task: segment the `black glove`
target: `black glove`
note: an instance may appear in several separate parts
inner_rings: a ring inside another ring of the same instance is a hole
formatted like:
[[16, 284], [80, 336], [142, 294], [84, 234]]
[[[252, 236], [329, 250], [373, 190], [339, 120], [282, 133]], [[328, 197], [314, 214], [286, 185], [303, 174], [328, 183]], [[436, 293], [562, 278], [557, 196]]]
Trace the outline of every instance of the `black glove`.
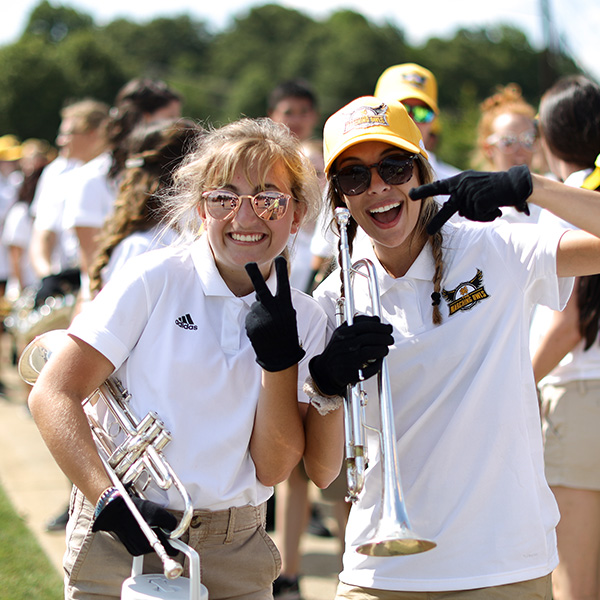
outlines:
[[[134, 556], [151, 553], [153, 549], [124, 500], [120, 495], [105, 506], [95, 519], [92, 529], [95, 532], [100, 530], [114, 532], [129, 552]], [[146, 522], [152, 527], [165, 548], [169, 556], [176, 556], [179, 552], [168, 543], [168, 537], [162, 530], [172, 531], [177, 525], [176, 517], [157, 504], [151, 501], [132, 496], [131, 498]]]
[[284, 257], [279, 256], [274, 260], [277, 280], [277, 293], [272, 295], [264, 280], [256, 263], [247, 263], [245, 268], [252, 281], [256, 294], [256, 300], [252, 305], [245, 322], [246, 331], [256, 354], [256, 361], [264, 369], [271, 372], [281, 371], [299, 362], [305, 354], [299, 343], [296, 318], [296, 313], [291, 301], [291, 294], [287, 270], [287, 262]]
[[393, 329], [391, 325], [381, 323], [379, 317], [363, 315], [357, 315], [351, 327], [345, 322], [334, 330], [332, 337], [322, 353], [312, 358], [309, 364], [309, 370], [313, 380], [321, 392], [327, 395], [344, 395], [346, 391], [346, 386], [356, 384], [359, 380], [359, 370], [362, 370], [363, 378], [367, 379], [377, 373], [381, 368], [383, 359], [389, 352], [389, 346], [395, 343], [392, 334]]
[[530, 214], [526, 200], [532, 194], [532, 179], [528, 167], [520, 165], [501, 172], [487, 172], [465, 171], [453, 177], [420, 186], [409, 191], [410, 199], [417, 200], [436, 195], [451, 195], [427, 226], [427, 233], [431, 235], [440, 229], [445, 222], [456, 212], [470, 220], [488, 222], [502, 215], [499, 206], [514, 206], [518, 211]]
[[68, 269], [56, 274], [51, 275], [41, 278], [39, 287], [36, 293], [35, 302], [35, 309], [44, 304], [45, 300], [49, 297], [58, 296], [63, 296], [67, 294], [76, 292], [80, 286], [80, 273], [78, 269]]

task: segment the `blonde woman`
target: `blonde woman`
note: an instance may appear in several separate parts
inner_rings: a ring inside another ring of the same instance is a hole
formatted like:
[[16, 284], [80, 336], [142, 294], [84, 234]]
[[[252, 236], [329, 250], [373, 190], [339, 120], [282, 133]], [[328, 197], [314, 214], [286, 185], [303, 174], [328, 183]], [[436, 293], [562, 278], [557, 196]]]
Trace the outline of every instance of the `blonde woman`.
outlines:
[[[33, 417], [58, 464], [74, 484], [64, 566], [66, 598], [120, 598], [120, 583], [129, 575], [132, 555], [150, 553], [149, 545], [102, 467], [80, 402], [114, 371], [131, 393], [131, 409], [140, 416], [154, 409], [174, 436], [164, 453], [190, 494], [195, 510], [190, 530], [181, 538], [201, 554], [202, 580], [211, 598], [269, 599], [280, 568], [280, 555], [264, 529], [266, 499], [302, 458], [313, 482], [324, 488], [335, 478], [341, 466], [342, 432], [340, 410], [321, 415], [302, 392], [308, 360], [324, 346], [325, 316], [313, 299], [289, 287], [284, 252], [289, 239], [307, 215], [318, 210], [319, 190], [314, 171], [296, 139], [273, 121], [244, 119], [203, 135], [175, 174], [171, 221], [194, 241], [145, 253], [127, 262], [73, 322], [65, 345], [48, 361], [28, 399]], [[149, 524], [171, 530], [182, 501], [151, 487], [145, 500], [135, 499]], [[145, 561], [149, 572], [157, 572], [156, 555]]]

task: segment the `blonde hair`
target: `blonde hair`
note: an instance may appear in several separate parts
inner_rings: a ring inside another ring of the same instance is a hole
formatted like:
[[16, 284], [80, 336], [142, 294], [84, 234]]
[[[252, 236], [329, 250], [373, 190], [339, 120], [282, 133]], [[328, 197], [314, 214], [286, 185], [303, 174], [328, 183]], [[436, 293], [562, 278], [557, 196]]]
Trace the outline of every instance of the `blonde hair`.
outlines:
[[484, 151], [487, 139], [493, 132], [493, 123], [498, 116], [504, 114], [511, 114], [520, 115], [531, 119], [533, 125], [536, 112], [533, 106], [528, 103], [523, 97], [521, 87], [515, 83], [510, 83], [505, 86], [498, 86], [494, 94], [484, 100], [480, 105], [481, 116], [477, 128], [477, 145], [471, 160], [473, 168], [489, 170], [493, 167]]
[[315, 219], [321, 208], [322, 200], [314, 167], [304, 153], [300, 143], [286, 127], [267, 118], [252, 119], [244, 118], [221, 127], [209, 129], [207, 133], [197, 139], [196, 146], [188, 155], [174, 175], [174, 185], [167, 201], [168, 208], [168, 222], [170, 226], [175, 226], [182, 232], [197, 237], [201, 230], [201, 220], [197, 210], [203, 191], [221, 187], [230, 183], [238, 166], [242, 165], [245, 173], [248, 177], [251, 170], [256, 169], [260, 174], [263, 183], [269, 171], [278, 163], [283, 163], [289, 175], [292, 195], [296, 201], [306, 206], [305, 219]]
[[[426, 232], [427, 225], [440, 208], [437, 202], [433, 197], [428, 197], [422, 200], [418, 220], [416, 225], [410, 236], [409, 243], [426, 235], [432, 251], [435, 265], [433, 281], [432, 306], [432, 321], [435, 325], [442, 323], [442, 315], [439, 307], [441, 299], [441, 285], [444, 269], [443, 255], [442, 250], [443, 238], [441, 230], [430, 236]], [[433, 182], [435, 178], [434, 172], [428, 160], [421, 155], [417, 155], [414, 160], [418, 170], [420, 183], [425, 184]], [[332, 212], [339, 207], [347, 207], [332, 178], [336, 170], [332, 168], [329, 173], [329, 183], [327, 195], [329, 204]], [[352, 247], [358, 226], [354, 219], [351, 215], [347, 229], [350, 252], [352, 252]], [[332, 228], [337, 231], [337, 226], [333, 220]], [[343, 280], [340, 293], [344, 296]], [[338, 261], [341, 265], [341, 256]]]

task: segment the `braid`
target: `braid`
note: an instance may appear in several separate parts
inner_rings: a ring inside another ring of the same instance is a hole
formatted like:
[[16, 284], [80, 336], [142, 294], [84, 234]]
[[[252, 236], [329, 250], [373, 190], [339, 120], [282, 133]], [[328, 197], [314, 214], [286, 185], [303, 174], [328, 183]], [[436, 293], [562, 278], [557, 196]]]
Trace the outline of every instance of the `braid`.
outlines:
[[435, 262], [435, 268], [433, 281], [434, 287], [434, 291], [432, 295], [433, 316], [433, 323], [437, 325], [441, 324], [442, 320], [441, 312], [439, 307], [441, 298], [441, 282], [444, 268], [442, 249], [443, 238], [441, 231], [437, 231], [429, 240], [431, 245], [433, 257]]
[[[433, 280], [433, 293], [431, 294], [432, 304], [432, 320], [435, 326], [441, 324], [442, 320], [442, 315], [440, 310], [441, 296], [441, 286], [444, 272], [443, 247], [443, 236], [441, 230], [428, 237], [435, 264]], [[439, 210], [440, 206], [432, 196], [423, 200], [417, 228], [417, 234], [421, 235], [425, 233], [427, 225]], [[429, 183], [434, 180], [434, 175], [429, 163], [422, 159], [421, 157], [417, 157], [416, 162], [422, 183]]]

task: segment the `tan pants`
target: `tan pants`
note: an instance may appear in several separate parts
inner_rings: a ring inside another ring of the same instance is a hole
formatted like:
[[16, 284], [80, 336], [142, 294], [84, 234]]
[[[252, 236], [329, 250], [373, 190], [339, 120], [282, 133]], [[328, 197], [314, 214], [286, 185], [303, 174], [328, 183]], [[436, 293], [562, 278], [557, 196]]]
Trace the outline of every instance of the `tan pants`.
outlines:
[[[280, 573], [281, 563], [279, 552], [264, 528], [266, 509], [264, 504], [258, 507], [243, 507], [214, 512], [208, 511], [195, 511], [190, 527], [181, 539], [196, 550], [200, 556], [202, 584], [207, 587], [210, 600], [272, 600], [272, 582]], [[65, 600], [120, 600], [122, 582], [131, 575], [132, 558], [120, 541], [110, 533], [101, 531], [96, 533], [91, 532], [93, 508], [79, 490], [74, 490], [71, 503], [71, 514], [67, 530], [67, 549], [63, 563], [65, 574]], [[162, 573], [163, 568], [159, 558], [154, 553], [144, 556], [144, 573]], [[181, 554], [175, 559], [181, 562], [185, 557]], [[184, 576], [189, 576], [186, 563]], [[173, 512], [178, 518], [181, 513]]]
[[351, 586], [340, 582], [337, 589], [336, 600], [466, 600], [551, 600], [551, 574], [541, 578], [517, 583], [478, 589], [461, 591], [437, 592], [408, 592], [384, 590]]

